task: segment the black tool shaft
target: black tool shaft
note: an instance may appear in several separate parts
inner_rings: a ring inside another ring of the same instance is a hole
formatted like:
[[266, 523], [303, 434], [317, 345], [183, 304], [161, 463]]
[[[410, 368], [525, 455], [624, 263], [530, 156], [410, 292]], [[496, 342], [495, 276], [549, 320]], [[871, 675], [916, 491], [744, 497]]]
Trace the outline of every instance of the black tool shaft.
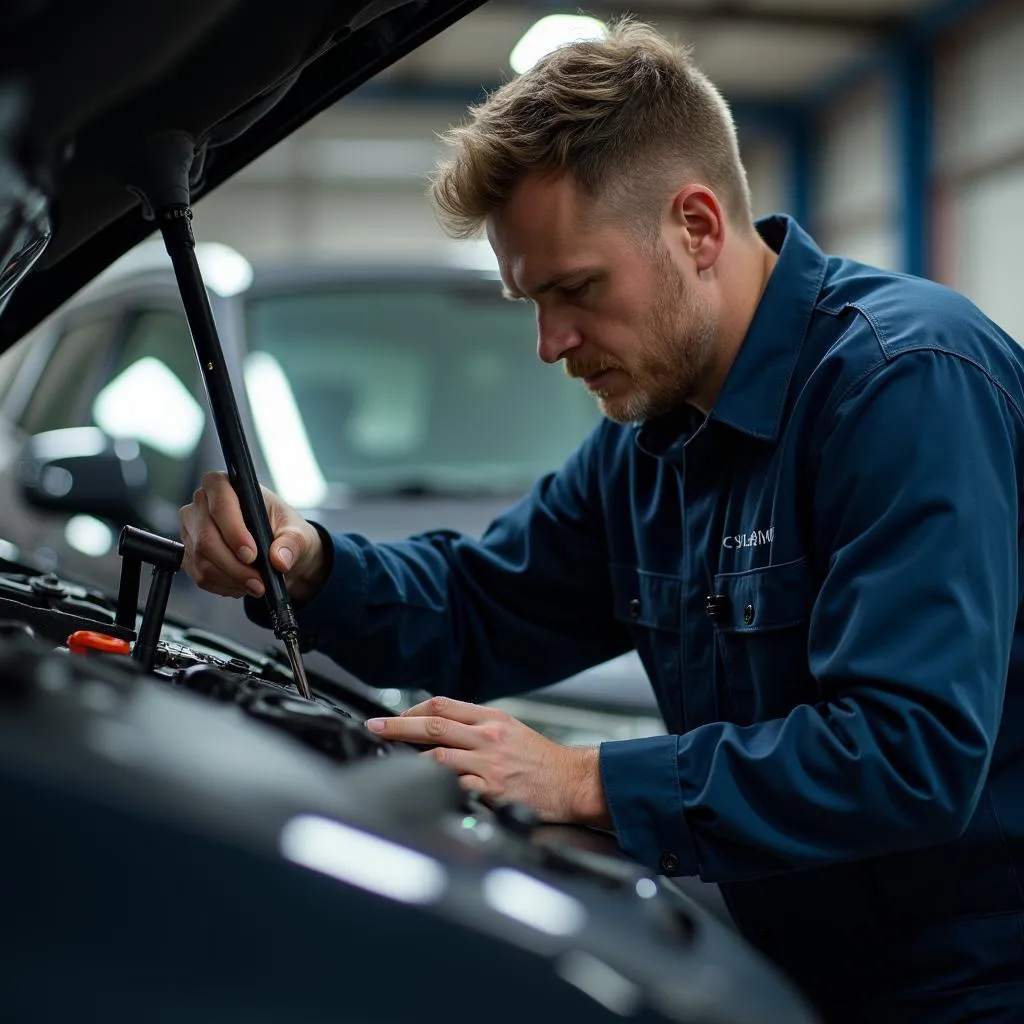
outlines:
[[174, 577], [174, 571], [169, 569], [154, 568], [146, 605], [136, 641], [131, 655], [148, 671], [153, 671], [157, 647]]
[[[244, 521], [256, 543], [256, 567], [263, 581], [275, 635], [284, 641], [290, 653], [297, 650], [298, 628], [283, 575], [271, 565], [269, 552], [273, 537], [266, 507], [240, 417], [208, 297], [195, 253], [195, 243], [191, 228], [191, 209], [177, 204], [157, 211], [157, 219], [174, 271], [207, 393], [213, 419], [231, 482], [238, 496]], [[296, 660], [299, 671], [296, 682], [305, 698], [310, 696], [301, 661]]]
[[117, 606], [115, 623], [135, 632], [141, 579], [141, 561], [137, 558], [123, 555], [117, 601]]

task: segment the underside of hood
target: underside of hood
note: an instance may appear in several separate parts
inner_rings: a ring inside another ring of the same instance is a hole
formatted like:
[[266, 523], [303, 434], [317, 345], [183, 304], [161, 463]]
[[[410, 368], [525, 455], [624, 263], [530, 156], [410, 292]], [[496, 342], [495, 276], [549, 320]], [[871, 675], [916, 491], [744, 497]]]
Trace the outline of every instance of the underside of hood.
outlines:
[[168, 132], [184, 133], [196, 141], [190, 184], [193, 201], [210, 191], [332, 103], [475, 8], [482, 0], [163, 0], [113, 2], [70, 0], [17, 0], [4, 6], [0, 59], [0, 268], [20, 251], [23, 265], [35, 254], [23, 244], [33, 234], [49, 234], [48, 242], [7, 300], [0, 322], [0, 352], [9, 346], [109, 264], [154, 229], [128, 179], [146, 137]]

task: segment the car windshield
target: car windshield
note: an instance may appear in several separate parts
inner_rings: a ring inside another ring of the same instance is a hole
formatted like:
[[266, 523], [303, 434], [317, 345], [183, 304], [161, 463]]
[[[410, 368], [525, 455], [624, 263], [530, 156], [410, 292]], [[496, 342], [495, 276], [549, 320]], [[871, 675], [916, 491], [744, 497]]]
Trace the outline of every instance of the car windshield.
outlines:
[[559, 466], [601, 417], [591, 396], [557, 367], [544, 366], [535, 355], [536, 330], [531, 306], [502, 299], [496, 280], [472, 281], [461, 284], [416, 284], [350, 288], [252, 297], [247, 304], [245, 383], [259, 440], [279, 492], [298, 507], [320, 507], [347, 493], [432, 494], [512, 493], [524, 490], [540, 475]]

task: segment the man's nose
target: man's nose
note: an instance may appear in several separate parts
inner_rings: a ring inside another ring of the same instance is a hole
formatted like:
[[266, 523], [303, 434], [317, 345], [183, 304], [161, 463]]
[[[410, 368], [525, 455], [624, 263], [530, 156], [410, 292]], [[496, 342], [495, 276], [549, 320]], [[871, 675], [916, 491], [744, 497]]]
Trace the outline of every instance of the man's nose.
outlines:
[[552, 364], [557, 362], [572, 350], [580, 346], [581, 337], [577, 329], [570, 323], [560, 318], [538, 311], [537, 320], [538, 339], [537, 348], [538, 357], [546, 363]]

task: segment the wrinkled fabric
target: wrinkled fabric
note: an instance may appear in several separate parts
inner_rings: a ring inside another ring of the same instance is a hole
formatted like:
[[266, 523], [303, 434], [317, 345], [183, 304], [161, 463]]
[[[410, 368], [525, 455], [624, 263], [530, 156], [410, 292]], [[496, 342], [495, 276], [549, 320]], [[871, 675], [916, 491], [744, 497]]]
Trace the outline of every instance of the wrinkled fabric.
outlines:
[[636, 648], [650, 677], [669, 735], [601, 745], [602, 781], [621, 847], [654, 870], [718, 882], [740, 929], [816, 999], [829, 1020], [929, 1022], [1024, 1019], [1024, 636], [1021, 626], [1021, 482], [1024, 477], [1024, 361], [1019, 347], [964, 298], [938, 285], [826, 256], [791, 218], [760, 221], [757, 230], [781, 256], [720, 396], [707, 417], [688, 407], [640, 425], [601, 424], [567, 463], [493, 524], [481, 541], [442, 531], [382, 546], [353, 535], [333, 537], [331, 579], [298, 617], [306, 637], [349, 670], [377, 686], [415, 687], [476, 701], [523, 692]]

